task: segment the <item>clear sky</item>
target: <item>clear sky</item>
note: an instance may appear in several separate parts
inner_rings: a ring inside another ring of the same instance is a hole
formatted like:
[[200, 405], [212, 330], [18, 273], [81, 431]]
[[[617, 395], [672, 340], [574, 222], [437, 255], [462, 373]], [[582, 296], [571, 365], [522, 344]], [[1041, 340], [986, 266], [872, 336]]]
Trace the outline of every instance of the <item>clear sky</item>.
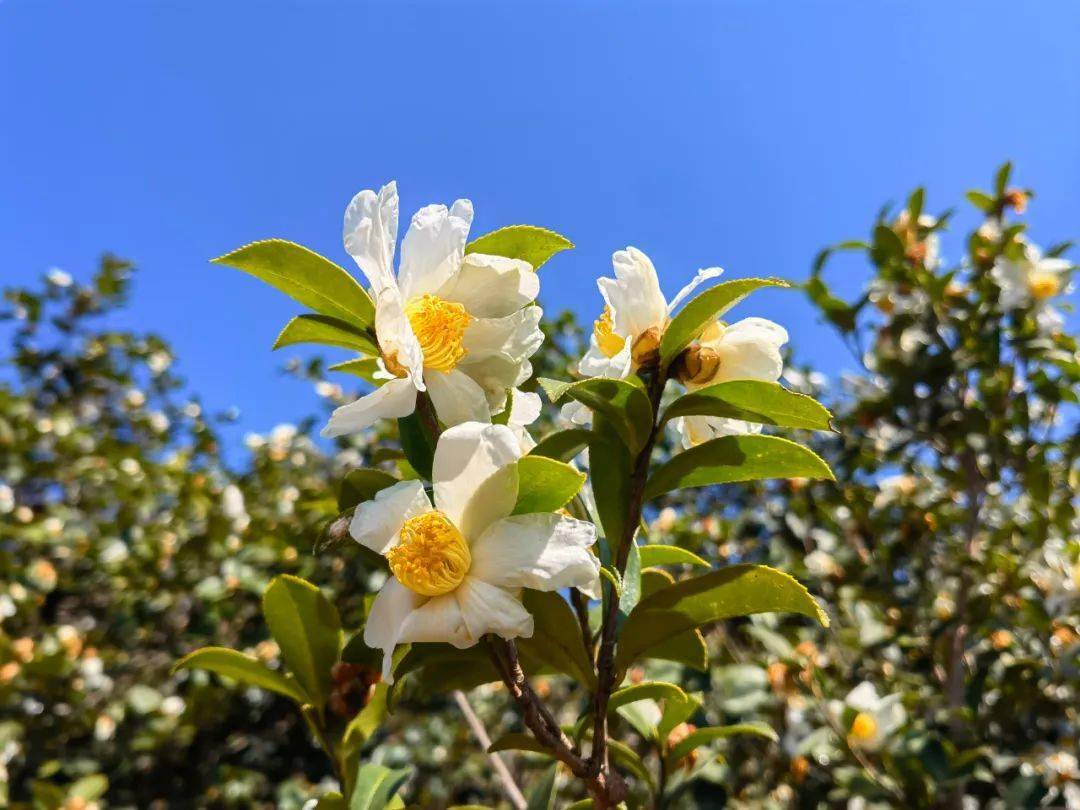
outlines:
[[[142, 267], [125, 325], [159, 331], [177, 347], [181, 372], [212, 407], [240, 406], [242, 430], [263, 430], [314, 410], [312, 390], [277, 373], [286, 357], [269, 353], [270, 343], [298, 306], [248, 277], [205, 261], [252, 239], [277, 236], [301, 242], [353, 269], [340, 243], [341, 213], [354, 192], [397, 178], [406, 220], [422, 204], [469, 196], [476, 208], [475, 234], [520, 221], [553, 227], [579, 245], [543, 269], [542, 299], [548, 309], [572, 307], [590, 321], [598, 312], [595, 276], [609, 272], [611, 251], [631, 243], [651, 254], [670, 293], [702, 266], [720, 264], [731, 277], [767, 274], [803, 279], [817, 250], [828, 243], [864, 235], [878, 206], [926, 183], [931, 211], [953, 204], [968, 186], [987, 186], [995, 165], [1010, 157], [1039, 196], [1031, 210], [1035, 239], [1048, 242], [1080, 236], [1080, 4], [1072, 2], [726, 2], [242, 2], [102, 2], [0, 0], [0, 281], [24, 282], [55, 266], [84, 277], [105, 249], [133, 259]], [[760, 293], [740, 313], [768, 316], [787, 325], [799, 355], [834, 373], [852, 362], [797, 292]], [[860, 267], [845, 264], [836, 277], [841, 289], [861, 282]], [[956, 238], [945, 242], [946, 257], [960, 253]]]

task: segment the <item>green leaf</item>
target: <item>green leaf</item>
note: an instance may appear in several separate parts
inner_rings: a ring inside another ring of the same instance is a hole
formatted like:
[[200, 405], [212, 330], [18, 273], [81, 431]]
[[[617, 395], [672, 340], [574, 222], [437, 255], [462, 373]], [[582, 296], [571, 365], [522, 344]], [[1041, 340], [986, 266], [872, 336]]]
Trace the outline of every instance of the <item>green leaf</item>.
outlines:
[[670, 697], [665, 701], [662, 716], [657, 728], [658, 735], [661, 740], [666, 740], [672, 731], [680, 724], [688, 721], [702, 707], [702, 701], [699, 695], [691, 694], [686, 694], [684, 699], [680, 700], [675, 697]]
[[532, 736], [524, 733], [511, 732], [501, 736], [488, 747], [488, 753], [494, 753], [511, 750], [532, 752], [552, 757], [552, 752], [543, 746]]
[[372, 385], [377, 385], [379, 381], [375, 379], [374, 375], [378, 370], [378, 359], [371, 357], [361, 357], [334, 364], [328, 366], [328, 370], [349, 374], [359, 377]]
[[529, 638], [521, 638], [516, 641], [521, 652], [568, 676], [592, 691], [597, 686], [591, 658], [586, 648], [577, 619], [567, 601], [557, 593], [525, 590], [521, 601], [534, 618], [534, 634]]
[[355, 350], [368, 355], [379, 355], [378, 347], [369, 334], [347, 322], [328, 316], [312, 314], [304, 314], [291, 319], [279, 334], [273, 345], [273, 350], [292, 345], [310, 343], [341, 347]]
[[386, 718], [388, 711], [388, 695], [389, 687], [384, 683], [377, 683], [374, 688], [365, 707], [349, 722], [342, 736], [342, 745], [349, 751], [354, 751], [360, 748], [374, 733]]
[[539, 382], [553, 403], [567, 396], [589, 407], [594, 414], [600, 413], [606, 417], [634, 456], [645, 446], [653, 426], [652, 407], [648, 396], [639, 382], [602, 378], [592, 378], [575, 382], [564, 382], [540, 377]]
[[353, 792], [349, 804], [349, 810], [384, 810], [390, 803], [411, 773], [411, 768], [395, 770], [373, 763], [366, 763], [359, 767]]
[[828, 627], [828, 618], [820, 606], [803, 586], [787, 574], [764, 565], [742, 564], [728, 567], [675, 583], [642, 599], [625, 624], [620, 635], [616, 661], [618, 671], [623, 671], [638, 658], [671, 635], [733, 617], [769, 612], [787, 612], [803, 614]]
[[749, 722], [732, 725], [708, 727], [697, 729], [670, 749], [667, 755], [668, 761], [674, 763], [681, 759], [699, 747], [719, 739], [741, 734], [749, 734], [765, 738], [773, 742], [778, 741], [778, 737], [774, 729], [762, 722]]
[[100, 798], [107, 792], [109, 785], [107, 777], [101, 774], [92, 774], [78, 779], [69, 787], [67, 793], [70, 798], [82, 799], [88, 802], [93, 802]]
[[591, 484], [598, 514], [604, 534], [613, 543], [620, 542], [626, 531], [626, 504], [630, 503], [631, 477], [633, 461], [627, 448], [607, 419], [600, 413], [593, 418], [593, 430], [589, 445], [590, 459], [604, 459], [602, 464], [591, 464]]
[[315, 806], [315, 810], [347, 810], [348, 806], [344, 798], [340, 792], [334, 791], [330, 791], [319, 798]]
[[365, 328], [370, 327], [374, 320], [374, 306], [369, 296], [355, 278], [342, 268], [316, 253], [300, 245], [282, 239], [270, 239], [251, 243], [210, 261], [244, 271], [269, 284], [315, 312]]
[[617, 627], [621, 625], [639, 602], [642, 590], [641, 573], [642, 566], [639, 550], [636, 541], [631, 540], [628, 552], [626, 567], [622, 575], [622, 580], [619, 595], [619, 609]]
[[648, 699], [657, 701], [670, 699], [681, 703], [691, 699], [686, 692], [675, 684], [659, 681], [646, 681], [616, 690], [610, 697], [608, 706], [609, 712], [638, 701]]
[[655, 785], [651, 774], [637, 753], [627, 745], [616, 740], [608, 739], [609, 754], [612, 760], [647, 785], [650, 791], [655, 792]]
[[992, 197], [980, 191], [975, 190], [966, 191], [966, 198], [977, 208], [984, 213], [989, 213], [993, 211], [995, 203]]
[[709, 568], [709, 563], [694, 553], [676, 546], [657, 544], [650, 544], [640, 547], [641, 566], [645, 568], [662, 565], [680, 565], [684, 564]]
[[[708, 650], [703, 636], [697, 628], [673, 634], [648, 649], [642, 658], [671, 661], [702, 672], [708, 671]], [[662, 569], [650, 569], [642, 573], [642, 588], [643, 598], [647, 598], [662, 589], [670, 587], [675, 581], [672, 575]]]
[[517, 463], [519, 487], [517, 500], [512, 514], [526, 514], [557, 511], [573, 498], [585, 483], [586, 475], [566, 463], [542, 456], [527, 455], [520, 458]]
[[239, 682], [275, 692], [289, 698], [302, 705], [309, 702], [309, 698], [295, 681], [267, 667], [255, 658], [231, 649], [220, 647], [205, 647], [194, 651], [183, 658], [174, 665], [173, 672], [183, 669], [200, 669], [213, 672]]
[[555, 806], [555, 802], [557, 794], [557, 775], [558, 763], [553, 763], [529, 793], [526, 810], [552, 810]]
[[324, 705], [330, 690], [331, 680], [330, 670], [338, 660], [342, 644], [341, 623], [336, 609], [315, 585], [290, 575], [280, 575], [271, 582], [263, 595], [263, 611], [272, 635], [279, 646], [286, 665], [315, 705], [320, 707]]
[[653, 472], [646, 485], [645, 499], [649, 500], [676, 489], [777, 478], [802, 478], [835, 480], [830, 468], [822, 459], [809, 449], [783, 438], [760, 435], [724, 436], [705, 442], [676, 455]]
[[1007, 190], [1013, 167], [1011, 161], [1007, 161], [998, 169], [995, 175], [995, 180], [994, 185], [996, 196], [1002, 198]]
[[574, 244], [556, 232], [538, 226], [514, 225], [505, 227], [481, 236], [466, 245], [466, 254], [482, 254], [502, 256], [507, 258], [525, 260], [536, 271], [553, 256], [562, 251], [573, 248]]
[[533, 449], [529, 451], [529, 455], [546, 457], [562, 461], [570, 461], [587, 447], [591, 434], [590, 430], [578, 428], [556, 431], [542, 439]]
[[400, 481], [396, 478], [383, 470], [366, 468], [350, 470], [343, 478], [340, 486], [338, 498], [338, 511], [344, 511], [366, 501], [373, 499], [378, 492]]
[[430, 481], [431, 477], [435, 445], [433, 439], [424, 425], [418, 413], [414, 412], [408, 416], [398, 419], [399, 436], [403, 452], [412, 467], [423, 478]]
[[395, 677], [399, 682], [405, 674], [415, 673], [413, 679], [421, 695], [428, 697], [458, 689], [467, 691], [483, 684], [499, 681], [500, 677], [490, 657], [490, 648], [486, 641], [465, 649], [459, 649], [444, 643], [413, 643], [394, 668]]
[[709, 325], [756, 290], [765, 287], [791, 287], [788, 282], [778, 279], [767, 279], [750, 278], [735, 280], [721, 283], [696, 296], [686, 303], [672, 319], [661, 340], [660, 355], [661, 368], [665, 368]]
[[812, 430], [830, 430], [831, 413], [811, 397], [788, 390], [776, 383], [753, 380], [734, 380], [714, 384], [686, 394], [671, 404], [664, 413], [663, 423], [678, 417], [698, 415], [730, 418], [755, 423]]

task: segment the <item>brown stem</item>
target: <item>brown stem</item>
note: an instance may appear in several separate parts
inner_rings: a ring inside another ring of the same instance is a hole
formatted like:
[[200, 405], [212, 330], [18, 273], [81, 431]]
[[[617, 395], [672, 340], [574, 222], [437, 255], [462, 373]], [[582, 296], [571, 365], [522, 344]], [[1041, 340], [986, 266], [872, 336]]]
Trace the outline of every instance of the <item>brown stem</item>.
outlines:
[[[607, 745], [608, 728], [607, 717], [610, 697], [616, 685], [615, 658], [616, 636], [619, 603], [613, 592], [607, 605], [603, 620], [597, 666], [598, 687], [594, 702], [593, 744], [588, 763], [589, 775], [611, 774], [608, 758]], [[644, 500], [644, 491], [651, 455], [658, 433], [657, 420], [660, 396], [667, 377], [658, 370], [649, 383], [649, 394], [652, 407], [652, 427], [645, 445], [636, 458], [631, 477], [631, 488], [627, 518], [623, 534], [614, 550], [614, 564], [621, 577], [625, 570], [631, 546], [640, 523]], [[599, 810], [615, 804], [603, 804], [596, 800], [595, 807]]]
[[452, 694], [454, 699], [472, 731], [484, 750], [488, 752], [488, 756], [497, 775], [502, 783], [508, 799], [516, 810], [527, 810], [528, 803], [499, 753], [489, 751], [492, 742], [481, 720], [476, 714], [463, 691], [455, 689]]

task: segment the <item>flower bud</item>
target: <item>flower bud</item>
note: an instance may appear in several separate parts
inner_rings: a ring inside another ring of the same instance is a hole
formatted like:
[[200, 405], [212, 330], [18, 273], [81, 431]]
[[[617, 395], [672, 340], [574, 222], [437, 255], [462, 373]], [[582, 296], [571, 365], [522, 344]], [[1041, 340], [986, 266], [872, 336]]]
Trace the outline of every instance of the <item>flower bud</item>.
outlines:
[[679, 358], [676, 371], [679, 380], [685, 384], [703, 385], [708, 383], [715, 377], [720, 367], [720, 355], [716, 350], [705, 346], [695, 345], [688, 348]]
[[1023, 214], [1026, 210], [1027, 205], [1030, 198], [1029, 194], [1019, 189], [1014, 188], [1007, 190], [1003, 198], [1006, 205], [1011, 207], [1015, 210], [1017, 214]]
[[653, 326], [649, 328], [637, 337], [631, 347], [631, 356], [634, 363], [639, 367], [644, 366], [655, 365], [659, 360], [659, 351], [661, 336], [661, 328]]

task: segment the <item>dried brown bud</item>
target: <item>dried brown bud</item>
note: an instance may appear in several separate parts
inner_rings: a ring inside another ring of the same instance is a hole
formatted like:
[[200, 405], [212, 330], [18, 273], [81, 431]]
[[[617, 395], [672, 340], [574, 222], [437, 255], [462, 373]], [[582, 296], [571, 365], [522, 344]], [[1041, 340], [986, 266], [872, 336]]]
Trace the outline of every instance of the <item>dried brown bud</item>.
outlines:
[[677, 362], [676, 373], [679, 380], [685, 384], [703, 385], [708, 383], [714, 378], [720, 367], [720, 355], [716, 350], [709, 347], [698, 345], [693, 345], [684, 351]]
[[631, 358], [638, 367], [654, 365], [659, 361], [659, 349], [662, 334], [660, 328], [655, 326], [648, 329], [637, 337], [631, 347]]
[[1026, 210], [1030, 198], [1029, 194], [1019, 189], [1012, 188], [1006, 191], [1004, 198], [1005, 205], [1012, 207], [1018, 214], [1023, 214]]
[[798, 784], [804, 781], [810, 769], [810, 764], [808, 759], [803, 756], [795, 756], [790, 763], [790, 771], [794, 781]]
[[360, 712], [368, 703], [375, 685], [382, 679], [379, 672], [365, 665], [340, 662], [332, 666], [331, 673], [333, 687], [328, 698], [328, 706], [335, 714], [346, 719], [350, 719]]

